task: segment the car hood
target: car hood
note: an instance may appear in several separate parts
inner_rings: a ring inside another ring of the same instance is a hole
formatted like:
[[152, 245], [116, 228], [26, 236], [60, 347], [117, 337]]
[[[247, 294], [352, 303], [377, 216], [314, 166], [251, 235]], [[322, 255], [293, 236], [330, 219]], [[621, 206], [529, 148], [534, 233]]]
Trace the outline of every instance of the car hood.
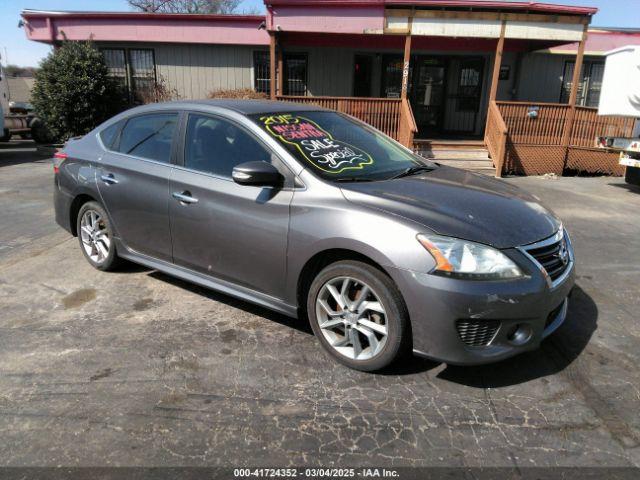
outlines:
[[439, 234], [473, 241], [501, 248], [506, 248], [532, 243], [553, 235], [559, 228], [560, 222], [553, 214], [539, 203], [536, 197], [504, 182], [466, 171], [439, 165], [435, 170], [412, 176], [397, 179], [373, 182], [346, 183], [340, 185], [345, 198], [349, 201], [388, 212], [414, 221]]

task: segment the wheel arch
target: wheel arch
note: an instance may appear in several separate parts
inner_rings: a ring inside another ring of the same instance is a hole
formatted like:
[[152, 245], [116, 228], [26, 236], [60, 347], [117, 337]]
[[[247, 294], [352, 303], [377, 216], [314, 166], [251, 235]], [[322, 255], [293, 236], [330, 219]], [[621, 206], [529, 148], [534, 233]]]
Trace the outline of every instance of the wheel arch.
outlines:
[[[306, 297], [308, 290], [316, 275], [327, 266], [333, 263], [340, 261], [353, 260], [365, 263], [375, 268], [395, 282], [389, 272], [381, 263], [370, 256], [350, 248], [337, 247], [335, 248], [327, 248], [317, 252], [310, 257], [303, 265], [297, 278], [296, 291], [296, 299], [301, 318], [306, 316]], [[399, 289], [398, 285], [395, 286]]]
[[83, 205], [91, 201], [99, 202], [96, 198], [90, 194], [85, 192], [83, 192], [76, 195], [70, 205], [69, 212], [69, 225], [73, 236], [77, 236], [77, 219], [79, 212]]

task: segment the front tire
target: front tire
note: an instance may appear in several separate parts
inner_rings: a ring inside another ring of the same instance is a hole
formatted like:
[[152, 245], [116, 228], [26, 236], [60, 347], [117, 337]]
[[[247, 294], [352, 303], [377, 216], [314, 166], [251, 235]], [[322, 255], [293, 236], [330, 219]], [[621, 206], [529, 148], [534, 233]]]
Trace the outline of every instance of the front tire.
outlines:
[[355, 261], [340, 261], [326, 267], [319, 273], [310, 286], [307, 298], [307, 310], [312, 329], [322, 345], [329, 354], [341, 363], [351, 368], [368, 372], [380, 370], [390, 365], [408, 351], [410, 343], [410, 332], [408, 314], [402, 296], [392, 280], [381, 271], [366, 263]]
[[85, 257], [90, 264], [97, 269], [104, 271], [110, 271], [116, 269], [119, 265], [121, 261], [117, 254], [114, 242], [113, 230], [111, 226], [106, 212], [100, 204], [94, 201], [91, 201], [84, 204], [80, 209], [77, 218], [77, 233], [81, 249]]

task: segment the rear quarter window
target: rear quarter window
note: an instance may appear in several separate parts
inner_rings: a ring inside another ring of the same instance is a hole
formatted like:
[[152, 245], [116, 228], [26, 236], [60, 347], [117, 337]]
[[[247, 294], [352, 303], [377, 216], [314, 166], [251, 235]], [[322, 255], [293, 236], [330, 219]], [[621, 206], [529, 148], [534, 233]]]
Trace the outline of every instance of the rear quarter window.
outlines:
[[102, 143], [103, 143], [104, 147], [110, 150], [113, 149], [116, 139], [124, 121], [120, 121], [115, 123], [104, 129], [98, 134]]

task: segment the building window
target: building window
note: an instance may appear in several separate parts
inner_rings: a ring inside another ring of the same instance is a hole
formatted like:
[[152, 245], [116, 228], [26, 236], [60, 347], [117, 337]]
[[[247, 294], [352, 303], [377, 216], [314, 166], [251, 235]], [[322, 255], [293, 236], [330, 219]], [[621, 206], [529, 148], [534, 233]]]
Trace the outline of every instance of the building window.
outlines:
[[254, 76], [254, 87], [256, 92], [264, 93], [268, 94], [270, 91], [270, 65], [269, 52], [265, 51], [255, 51], [253, 56]]
[[147, 49], [131, 49], [129, 52], [129, 60], [132, 91], [132, 96], [135, 102], [142, 102], [147, 98], [153, 98], [156, 84], [155, 67], [154, 54], [153, 50]]
[[149, 98], [153, 98], [153, 91], [156, 85], [156, 80], [154, 50], [150, 49], [100, 49], [103, 55], [111, 77], [115, 79], [124, 89], [133, 103], [140, 103]]
[[117, 81], [124, 89], [128, 89], [128, 81], [126, 59], [125, 49], [101, 49], [102, 53], [109, 71], [109, 75]]
[[[600, 94], [604, 69], [604, 62], [600, 61], [585, 61], [583, 65], [581, 82], [578, 86], [577, 105], [592, 107], [597, 107], [599, 103]], [[564, 68], [562, 88], [560, 98], [560, 103], [568, 103], [570, 97], [575, 61], [567, 61]]]
[[307, 83], [308, 57], [306, 53], [287, 53], [284, 57], [284, 78], [284, 91], [285, 95], [302, 96], [308, 95]]

